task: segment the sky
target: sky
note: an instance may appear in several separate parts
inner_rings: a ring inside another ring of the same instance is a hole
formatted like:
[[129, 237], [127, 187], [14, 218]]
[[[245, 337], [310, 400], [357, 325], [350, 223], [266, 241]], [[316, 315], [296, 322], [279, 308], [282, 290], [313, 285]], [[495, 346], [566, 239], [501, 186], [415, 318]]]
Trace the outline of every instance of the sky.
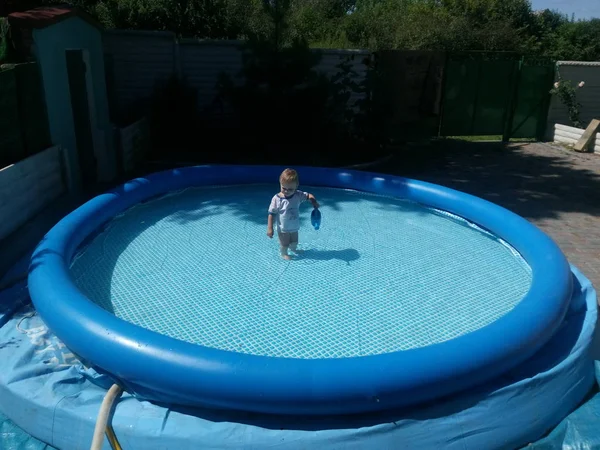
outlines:
[[556, 10], [562, 13], [566, 13], [570, 16], [574, 12], [576, 20], [581, 19], [600, 18], [600, 0], [531, 0], [533, 10], [547, 9]]

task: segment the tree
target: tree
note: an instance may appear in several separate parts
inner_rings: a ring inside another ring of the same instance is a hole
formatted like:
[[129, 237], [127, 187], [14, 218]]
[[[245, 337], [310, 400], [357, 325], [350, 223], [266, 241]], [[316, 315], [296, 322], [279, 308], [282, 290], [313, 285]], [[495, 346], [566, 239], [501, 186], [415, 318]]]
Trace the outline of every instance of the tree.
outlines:
[[517, 50], [521, 44], [529, 6], [526, 0], [509, 0], [508, 6], [497, 0], [359, 0], [346, 22], [346, 35], [353, 44], [374, 49], [407, 49], [461, 51], [459, 50]]
[[588, 21], [570, 22], [562, 24], [558, 29], [551, 49], [548, 53], [555, 59], [560, 60], [595, 61], [600, 60], [600, 19], [593, 19]]
[[[576, 22], [565, 15], [549, 10], [532, 12], [530, 0], [70, 0], [74, 4], [81, 7], [94, 16], [107, 28], [158, 30], [170, 30], [179, 36], [215, 39], [248, 39], [254, 36], [268, 36], [273, 30], [274, 24], [267, 11], [276, 9], [285, 3], [286, 16], [286, 29], [281, 35], [286, 43], [295, 39], [306, 40], [311, 46], [344, 47], [379, 49], [408, 49], [459, 51], [466, 50], [512, 51], [558, 59], [600, 60], [600, 39], [598, 19]], [[21, 10], [57, 2], [52, 0], [7, 0], [4, 7]]]

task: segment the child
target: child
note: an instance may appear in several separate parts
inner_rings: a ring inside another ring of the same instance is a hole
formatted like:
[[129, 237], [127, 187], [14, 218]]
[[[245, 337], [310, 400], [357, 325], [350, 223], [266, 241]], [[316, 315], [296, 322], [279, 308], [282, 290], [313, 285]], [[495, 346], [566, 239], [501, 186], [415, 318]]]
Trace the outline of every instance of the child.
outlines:
[[277, 231], [280, 243], [281, 256], [286, 260], [292, 259], [288, 254], [288, 248], [297, 253], [298, 233], [300, 227], [299, 208], [300, 204], [307, 200], [311, 202], [314, 208], [319, 208], [319, 204], [316, 199], [312, 194], [298, 190], [299, 180], [297, 172], [292, 169], [285, 169], [281, 174], [279, 179], [281, 191], [273, 197], [269, 208], [267, 235], [269, 238], [273, 238], [273, 222], [275, 216], [277, 221]]

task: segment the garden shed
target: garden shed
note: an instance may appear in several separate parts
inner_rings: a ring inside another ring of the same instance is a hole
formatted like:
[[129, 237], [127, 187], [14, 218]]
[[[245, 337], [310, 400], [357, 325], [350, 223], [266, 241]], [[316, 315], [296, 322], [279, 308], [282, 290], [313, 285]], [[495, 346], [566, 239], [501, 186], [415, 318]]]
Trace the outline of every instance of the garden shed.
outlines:
[[48, 6], [10, 14], [8, 18], [13, 34], [20, 36], [17, 40], [22, 59], [37, 59], [42, 76], [51, 138], [52, 142], [60, 144], [65, 152], [67, 180], [70, 189], [91, 185], [96, 181], [109, 181], [115, 177], [115, 153], [107, 99], [102, 38], [102, 29], [87, 13], [69, 5]]

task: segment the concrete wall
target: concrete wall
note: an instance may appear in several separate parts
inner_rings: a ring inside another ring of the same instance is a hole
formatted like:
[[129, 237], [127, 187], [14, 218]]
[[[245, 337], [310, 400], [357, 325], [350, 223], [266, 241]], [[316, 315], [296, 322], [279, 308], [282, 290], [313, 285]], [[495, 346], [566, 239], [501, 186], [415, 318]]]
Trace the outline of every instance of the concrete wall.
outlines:
[[[224, 41], [189, 39], [176, 40], [173, 33], [163, 32], [123, 31], [105, 31], [104, 38], [104, 48], [107, 58], [111, 59], [111, 75], [113, 82], [116, 107], [120, 113], [125, 114], [138, 103], [150, 97], [155, 86], [173, 75], [182, 76], [197, 92], [199, 109], [209, 106], [215, 97], [219, 74], [224, 72], [236, 77], [242, 67], [243, 42], [234, 40]], [[362, 59], [370, 52], [363, 50], [314, 49], [322, 56], [316, 70], [332, 76], [339, 72], [337, 65], [350, 56], [355, 56], [351, 66], [358, 74], [357, 81], [365, 77], [366, 69]], [[359, 96], [355, 96], [351, 101], [356, 100]]]
[[[552, 129], [551, 141], [557, 142], [571, 146], [575, 145], [582, 136], [585, 130], [584, 129], [576, 128], [560, 124], [555, 124]], [[595, 153], [600, 153], [600, 133], [596, 133], [590, 145], [588, 151], [592, 151]]]
[[[581, 115], [580, 116], [582, 122], [586, 125], [594, 118], [600, 118], [600, 63], [588, 62], [577, 62], [561, 61], [557, 63], [557, 70], [564, 80], [571, 80], [574, 87], [581, 81], [585, 81], [585, 86], [577, 91], [577, 97], [582, 106], [580, 108]], [[555, 124], [571, 125], [566, 107], [562, 104], [557, 96], [553, 96], [550, 105], [548, 117], [547, 134], [551, 139]]]
[[[329, 77], [333, 77], [340, 72], [339, 65], [347, 59], [350, 63], [350, 67], [356, 74], [354, 81], [358, 83], [363, 81], [367, 72], [367, 68], [364, 62], [365, 58], [371, 55], [370, 51], [364, 50], [336, 49], [315, 49], [314, 51], [319, 53], [321, 58], [315, 70], [325, 74]], [[365, 94], [353, 93], [350, 99], [350, 104], [363, 97]]]
[[66, 157], [69, 188], [76, 189], [81, 184], [74, 125], [71, 104], [65, 52], [68, 49], [85, 49], [89, 57], [88, 72], [93, 87], [92, 96], [89, 100], [92, 107], [91, 116], [95, 155], [98, 163], [98, 178], [102, 181], [112, 180], [115, 175], [115, 154], [112, 139], [112, 127], [110, 123], [105, 78], [102, 32], [76, 16], [45, 28], [34, 30], [33, 35], [36, 55], [41, 68], [45, 92], [51, 138], [54, 143], [58, 143], [63, 147]]
[[149, 134], [149, 126], [148, 121], [144, 118], [126, 127], [117, 129], [116, 130], [122, 167], [126, 173], [136, 168], [139, 163], [144, 160], [150, 147]]
[[0, 227], [0, 241], [24, 224], [65, 191], [65, 183], [63, 177], [63, 152], [59, 146], [54, 146], [15, 164], [6, 167], [0, 170]]
[[242, 67], [242, 41], [205, 41], [190, 39], [182, 39], [179, 47], [180, 62], [179, 66], [180, 74], [193, 88], [197, 90], [199, 108], [203, 108], [211, 104], [216, 94], [215, 88], [219, 75], [223, 72], [233, 77], [237, 76]]
[[111, 61], [108, 65], [114, 88], [115, 108], [122, 112], [133, 106], [138, 102], [144, 101], [150, 97], [157, 83], [167, 79], [176, 72], [176, 53], [177, 47], [174, 33], [169, 32], [145, 31], [105, 30], [103, 36], [104, 52]]

